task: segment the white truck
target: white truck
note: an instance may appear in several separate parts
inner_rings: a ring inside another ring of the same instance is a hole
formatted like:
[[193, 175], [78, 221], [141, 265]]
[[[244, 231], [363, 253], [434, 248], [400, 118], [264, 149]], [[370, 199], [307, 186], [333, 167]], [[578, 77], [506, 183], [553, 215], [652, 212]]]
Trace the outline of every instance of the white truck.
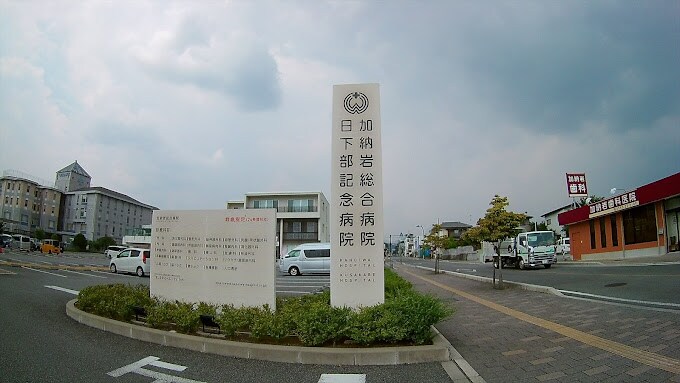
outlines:
[[[555, 239], [554, 232], [550, 231], [532, 231], [518, 234], [511, 242], [508, 246], [509, 253], [501, 252], [500, 256], [503, 267], [516, 267], [522, 270], [529, 267], [543, 266], [547, 269], [557, 262], [555, 247]], [[494, 267], [498, 269], [498, 256], [494, 256]], [[504, 240], [503, 244], [507, 243]]]

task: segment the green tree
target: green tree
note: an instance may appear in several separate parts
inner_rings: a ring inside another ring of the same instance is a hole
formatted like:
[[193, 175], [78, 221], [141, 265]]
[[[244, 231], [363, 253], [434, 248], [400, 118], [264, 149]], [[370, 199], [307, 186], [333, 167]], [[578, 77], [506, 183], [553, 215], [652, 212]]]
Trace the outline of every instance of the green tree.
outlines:
[[101, 237], [95, 241], [93, 241], [91, 245], [92, 245], [93, 249], [97, 251], [106, 249], [108, 247], [116, 244], [116, 242], [113, 238], [108, 236], [103, 236], [105, 237]]
[[509, 212], [505, 209], [509, 204], [507, 197], [502, 197], [496, 194], [490, 203], [491, 207], [487, 209], [485, 216], [477, 221], [477, 226], [471, 228], [464, 233], [464, 237], [474, 243], [489, 242], [495, 244], [495, 249], [499, 272], [498, 281], [498, 287], [496, 284], [496, 269], [494, 266], [493, 283], [494, 288], [503, 288], [502, 265], [500, 254], [500, 247], [503, 240], [514, 236], [517, 230], [516, 228], [527, 219], [527, 215], [520, 213]]
[[576, 201], [577, 208], [578, 207], [580, 207], [588, 205], [588, 204], [600, 201], [604, 199], [604, 197], [593, 195], [592, 195], [588, 197], [583, 197], [579, 200]]
[[40, 241], [44, 240], [46, 238], [46, 234], [45, 231], [39, 228], [37, 229], [36, 229], [34, 234], [36, 239], [37, 239]]
[[81, 252], [86, 250], [88, 243], [87, 239], [85, 237], [81, 232], [74, 237], [73, 241], [73, 245], [76, 249], [77, 251], [81, 251]]
[[59, 241], [60, 239], [58, 235], [59, 234], [54, 233], [51, 235], [51, 239]]

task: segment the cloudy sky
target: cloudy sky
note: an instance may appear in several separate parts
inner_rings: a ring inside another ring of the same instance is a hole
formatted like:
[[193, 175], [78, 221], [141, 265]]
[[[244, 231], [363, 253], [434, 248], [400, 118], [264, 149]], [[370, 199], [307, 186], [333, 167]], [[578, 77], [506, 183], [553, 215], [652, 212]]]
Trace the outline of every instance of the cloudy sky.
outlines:
[[381, 91], [385, 234], [418, 233], [438, 220], [473, 223], [482, 216], [495, 193], [509, 197], [511, 210], [538, 216], [568, 203], [565, 172], [586, 172], [590, 194], [606, 196], [611, 188], [632, 188], [680, 172], [680, 1], [505, 1], [263, 1], [101, 1], [1, 1], [0, 6], [0, 170], [12, 169], [53, 182], [56, 171], [77, 160], [92, 177], [92, 185], [109, 188], [161, 209], [219, 209], [248, 192], [293, 191], [322, 191], [330, 201], [332, 85], [347, 83], [379, 83]]

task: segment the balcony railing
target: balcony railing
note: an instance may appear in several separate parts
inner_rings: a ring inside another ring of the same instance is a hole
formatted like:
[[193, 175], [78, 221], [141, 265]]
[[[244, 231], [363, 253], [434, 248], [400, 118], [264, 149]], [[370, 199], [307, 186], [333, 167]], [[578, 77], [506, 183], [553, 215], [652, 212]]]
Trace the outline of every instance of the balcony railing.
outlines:
[[[276, 208], [277, 212], [286, 213], [301, 213], [314, 212], [318, 212], [318, 208], [317, 206], [305, 207], [294, 207], [284, 206], [280, 206]], [[252, 207], [250, 207], [256, 209], [258, 208]], [[257, 207], [260, 208], [264, 208], [262, 207]]]

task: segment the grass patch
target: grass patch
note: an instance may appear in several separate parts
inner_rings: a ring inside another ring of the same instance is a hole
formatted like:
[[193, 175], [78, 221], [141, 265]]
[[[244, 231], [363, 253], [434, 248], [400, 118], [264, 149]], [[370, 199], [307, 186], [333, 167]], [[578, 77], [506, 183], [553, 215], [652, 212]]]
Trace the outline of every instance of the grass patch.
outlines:
[[211, 315], [220, 327], [221, 333], [228, 339], [284, 344], [300, 344], [308, 346], [343, 346], [418, 345], [431, 343], [433, 335], [429, 327], [453, 314], [453, 310], [440, 300], [432, 296], [422, 294], [414, 290], [411, 284], [389, 269], [385, 269], [385, 303], [356, 310], [330, 306], [330, 292], [286, 298], [277, 298], [277, 307], [275, 311], [268, 307], [235, 307], [231, 305], [216, 306], [205, 303], [172, 302], [150, 297], [149, 288], [143, 285], [126, 285], [122, 284], [90, 286], [80, 291], [77, 304], [78, 309], [97, 315], [123, 321], [132, 321], [135, 307], [143, 307], [146, 312], [146, 323], [149, 327], [176, 331], [194, 335], [201, 326], [200, 315]]

